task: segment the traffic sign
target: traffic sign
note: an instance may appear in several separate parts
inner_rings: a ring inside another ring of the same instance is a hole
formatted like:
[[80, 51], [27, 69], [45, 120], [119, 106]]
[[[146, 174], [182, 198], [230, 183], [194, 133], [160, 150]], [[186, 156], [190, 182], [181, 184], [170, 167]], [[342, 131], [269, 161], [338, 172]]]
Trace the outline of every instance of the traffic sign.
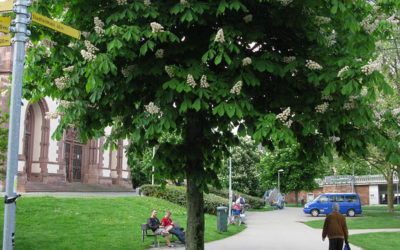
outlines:
[[11, 24], [11, 17], [0, 17], [0, 32], [7, 33], [9, 33], [9, 29]]
[[0, 2], [0, 12], [5, 12], [12, 11], [13, 9], [13, 2], [12, 0], [10, 1]]
[[0, 36], [0, 47], [10, 46], [11, 44], [11, 36], [9, 35], [7, 36]]
[[81, 32], [71, 27], [55, 21], [49, 18], [34, 12], [32, 12], [32, 21], [47, 27], [75, 38], [80, 39], [81, 35]]

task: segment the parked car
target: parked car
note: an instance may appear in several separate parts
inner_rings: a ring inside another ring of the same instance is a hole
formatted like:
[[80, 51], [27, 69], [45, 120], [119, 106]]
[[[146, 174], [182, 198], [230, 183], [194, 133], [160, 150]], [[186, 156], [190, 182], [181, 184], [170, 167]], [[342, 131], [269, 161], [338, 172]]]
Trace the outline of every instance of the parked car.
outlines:
[[347, 214], [347, 216], [354, 216], [362, 213], [361, 203], [360, 198], [358, 194], [350, 193], [333, 193], [331, 194], [323, 194], [319, 195], [316, 199], [312, 201], [307, 203], [304, 207], [303, 211], [307, 214], [311, 214], [313, 216], [317, 216], [320, 214], [330, 214], [332, 211], [332, 207], [334, 203], [338, 203], [340, 206], [340, 214]]

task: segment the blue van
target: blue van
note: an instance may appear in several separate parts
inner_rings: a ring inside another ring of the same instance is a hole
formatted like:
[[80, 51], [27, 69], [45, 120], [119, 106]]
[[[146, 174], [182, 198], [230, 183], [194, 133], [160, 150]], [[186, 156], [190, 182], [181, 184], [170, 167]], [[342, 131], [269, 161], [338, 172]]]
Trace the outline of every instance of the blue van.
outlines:
[[340, 214], [346, 214], [349, 216], [354, 216], [357, 214], [361, 214], [362, 212], [360, 199], [358, 194], [348, 193], [333, 193], [331, 194], [321, 194], [314, 200], [305, 204], [304, 209], [304, 213], [310, 214], [313, 216], [317, 216], [320, 214], [330, 214], [332, 211], [332, 207], [334, 203], [338, 203], [340, 207]]

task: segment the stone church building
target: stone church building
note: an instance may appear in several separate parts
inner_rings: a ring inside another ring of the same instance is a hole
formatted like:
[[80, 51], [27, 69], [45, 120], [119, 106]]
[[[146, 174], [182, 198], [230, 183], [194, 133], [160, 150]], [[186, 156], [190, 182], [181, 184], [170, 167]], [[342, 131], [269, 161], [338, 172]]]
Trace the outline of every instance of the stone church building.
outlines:
[[[65, 130], [61, 141], [52, 140], [51, 136], [57, 128], [59, 120], [50, 120], [45, 118], [47, 112], [55, 112], [58, 104], [50, 98], [44, 98], [36, 103], [32, 103], [27, 100], [23, 100], [21, 115], [18, 163], [18, 192], [47, 191], [132, 191], [130, 172], [124, 147], [129, 144], [127, 140], [120, 140], [118, 150], [102, 149], [105, 139], [89, 140], [86, 145], [77, 140], [77, 131], [73, 129]], [[9, 78], [12, 72], [12, 47], [0, 47], [0, 89], [5, 90], [10, 85]], [[0, 98], [0, 107], [2, 111], [8, 112], [8, 95], [3, 92]], [[0, 190], [4, 191], [6, 181], [2, 180], [0, 184]], [[111, 132], [111, 128], [106, 128], [106, 135]]]

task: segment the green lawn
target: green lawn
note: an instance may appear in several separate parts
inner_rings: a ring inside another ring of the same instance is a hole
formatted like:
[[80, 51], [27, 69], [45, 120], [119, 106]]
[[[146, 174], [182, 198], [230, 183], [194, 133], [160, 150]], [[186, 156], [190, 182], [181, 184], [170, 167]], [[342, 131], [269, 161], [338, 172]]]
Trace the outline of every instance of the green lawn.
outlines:
[[[347, 225], [349, 229], [371, 229], [394, 228], [400, 228], [400, 218], [398, 213], [376, 212], [370, 212], [366, 211], [362, 213], [363, 216], [359, 218], [346, 218]], [[307, 225], [314, 228], [318, 228], [322, 229], [324, 221], [324, 219], [318, 220], [306, 222]]]
[[301, 205], [300, 201], [298, 205], [297, 205], [294, 203], [286, 203], [285, 206], [288, 207], [303, 207], [305, 206]]
[[349, 240], [350, 242], [351, 243], [360, 247], [364, 250], [373, 250], [380, 249], [391, 250], [395, 250], [399, 249], [400, 243], [400, 232], [386, 232], [382, 233], [375, 233], [361, 234], [351, 235]]
[[249, 211], [254, 212], [262, 212], [269, 211], [273, 211], [274, 207], [267, 205], [259, 209], [256, 209], [250, 208]]
[[[385, 211], [387, 210], [387, 206], [362, 206], [362, 209], [365, 210], [381, 210]], [[396, 205], [394, 207], [395, 212], [396, 211], [400, 211], [400, 206]]]
[[[141, 233], [140, 224], [145, 222], [150, 215], [152, 209], [157, 209], [160, 220], [163, 216], [165, 210], [170, 210], [172, 214], [171, 218], [175, 221], [179, 221], [182, 226], [186, 226], [186, 208], [177, 205], [164, 200], [150, 197], [127, 197], [77, 198], [29, 197], [21, 197], [17, 203], [16, 234], [15, 249], [55, 249], [59, 250], [74, 249], [145, 249], [151, 245], [153, 238], [146, 238], [144, 244], [141, 240]], [[227, 237], [243, 230], [245, 226], [228, 225], [228, 232], [217, 232], [217, 217], [206, 214], [205, 219], [205, 241], [211, 241]], [[0, 230], [1, 238], [3, 228], [2, 226]], [[4, 219], [3, 211], [0, 220]], [[4, 211], [4, 204], [0, 209]], [[166, 241], [162, 238], [161, 243]]]

